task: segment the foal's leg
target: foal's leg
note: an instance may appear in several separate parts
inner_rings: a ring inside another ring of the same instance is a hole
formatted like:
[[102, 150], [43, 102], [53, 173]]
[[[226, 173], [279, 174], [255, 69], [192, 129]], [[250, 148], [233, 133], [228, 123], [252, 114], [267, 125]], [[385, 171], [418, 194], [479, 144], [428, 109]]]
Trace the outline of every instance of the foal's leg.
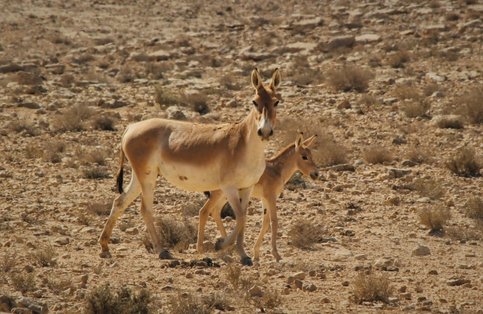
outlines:
[[267, 202], [266, 204], [270, 218], [271, 230], [271, 236], [272, 254], [278, 262], [282, 259], [278, 252], [276, 244], [277, 239], [278, 225], [278, 221], [276, 203], [276, 199], [274, 196], [270, 196], [272, 197], [267, 198]]
[[[204, 233], [205, 227], [208, 217], [210, 213], [216, 212], [217, 208], [216, 207], [221, 199], [224, 199], [223, 193], [219, 189], [218, 191], [214, 191], [210, 193], [210, 197], [205, 203], [199, 212], [199, 223], [198, 227], [197, 246], [197, 250], [200, 254], [204, 252], [203, 241], [204, 243]], [[226, 237], [226, 231], [225, 234]]]
[[135, 199], [139, 195], [141, 191], [141, 187], [138, 179], [134, 173], [132, 174], [131, 180], [127, 188], [127, 190], [115, 198], [111, 210], [109, 218], [106, 222], [103, 230], [99, 240], [101, 247], [102, 251], [100, 255], [102, 257], [110, 257], [108, 245], [109, 240], [111, 236], [113, 228], [117, 219], [121, 216], [124, 211]]
[[263, 241], [263, 238], [270, 226], [270, 223], [268, 210], [266, 206], [265, 205], [265, 199], [262, 199], [263, 216], [263, 220], [262, 227], [261, 229], [255, 245], [254, 248], [254, 260], [258, 262], [260, 255], [260, 247]]

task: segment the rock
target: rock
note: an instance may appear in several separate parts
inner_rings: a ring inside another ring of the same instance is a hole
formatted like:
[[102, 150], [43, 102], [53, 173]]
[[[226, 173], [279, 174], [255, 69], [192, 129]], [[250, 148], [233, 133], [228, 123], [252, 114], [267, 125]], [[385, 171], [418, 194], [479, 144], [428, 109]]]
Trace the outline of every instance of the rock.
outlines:
[[288, 284], [292, 284], [295, 280], [304, 280], [306, 276], [306, 273], [304, 272], [299, 272], [289, 276], [287, 280]]
[[460, 286], [467, 283], [470, 283], [470, 280], [462, 278], [452, 278], [454, 279], [450, 279], [446, 282], [448, 286]]
[[365, 260], [367, 259], [367, 255], [365, 254], [358, 254], [353, 257], [357, 260]]
[[22, 108], [33, 109], [40, 109], [41, 107], [38, 103], [32, 102], [22, 102], [17, 105], [17, 106]]
[[418, 163], [411, 160], [403, 160], [401, 164], [402, 166], [409, 167], [413, 167], [417, 165], [418, 165]]
[[0, 295], [0, 312], [10, 312], [12, 308], [16, 307], [16, 303], [14, 299], [13, 298], [6, 295]]
[[59, 75], [64, 73], [65, 69], [65, 66], [66, 65], [57, 63], [58, 64], [50, 64], [45, 66], [46, 69], [50, 72], [54, 74], [55, 74]]
[[401, 178], [411, 173], [411, 170], [409, 169], [403, 169], [392, 168], [388, 169], [389, 178]]
[[[333, 255], [333, 260], [336, 261], [344, 261], [348, 259], [348, 258], [352, 256], [352, 252], [350, 250], [343, 248], [339, 248]], [[346, 234], [346, 231], [345, 232]]]
[[428, 25], [423, 25], [422, 28], [424, 31], [431, 32], [439, 32], [446, 31], [447, 29], [446, 25], [442, 24], [426, 24]]
[[183, 111], [182, 112], [178, 106], [171, 106], [166, 109], [166, 111], [168, 119], [179, 120], [187, 120], [187, 118]]
[[320, 17], [313, 17], [315, 18], [303, 19], [292, 24], [292, 27], [297, 30], [301, 31], [302, 30], [312, 29], [319, 26], [323, 25], [324, 20]]
[[358, 44], [364, 44], [377, 42], [381, 40], [381, 36], [380, 36], [376, 34], [364, 34], [355, 37], [355, 43]]
[[426, 78], [436, 82], [444, 82], [446, 79], [446, 77], [435, 74], [437, 73], [431, 72], [427, 72], [425, 76]]
[[308, 53], [314, 49], [317, 45], [317, 43], [311, 42], [294, 42], [296, 43], [292, 43], [285, 46], [285, 50], [288, 50], [288, 52], [297, 53], [303, 52]]
[[139, 232], [138, 228], [134, 227], [130, 228], [128, 228], [124, 231], [128, 234], [133, 235], [139, 234]]
[[397, 102], [399, 100], [395, 97], [386, 97], [388, 98], [383, 98], [383, 103], [386, 105], [391, 105]]
[[349, 281], [343, 281], [342, 284], [342, 286], [346, 286], [345, 287], [349, 286], [350, 282], [349, 284]]
[[328, 170], [332, 170], [341, 172], [344, 171], [354, 172], [355, 171], [355, 167], [353, 165], [347, 164], [338, 164], [340, 165], [336, 165], [325, 168]]
[[16, 314], [34, 314], [32, 313], [34, 312], [29, 309], [25, 308], [21, 308], [15, 307], [16, 308], [12, 308], [11, 313]]
[[88, 274], [83, 274], [85, 275], [81, 275], [79, 279], [80, 282], [79, 287], [82, 288], [86, 288], [87, 286], [87, 284], [89, 276]]
[[248, 290], [249, 293], [251, 297], [263, 297], [264, 294], [261, 288], [257, 285], [254, 286]]
[[17, 300], [17, 304], [21, 305], [27, 308], [33, 312], [34, 313], [39, 313], [41, 314], [48, 313], [48, 309], [47, 305], [44, 304], [33, 299], [25, 297], [21, 297]]
[[310, 292], [313, 292], [317, 290], [317, 287], [312, 283], [308, 284], [303, 285], [303, 286], [302, 290]]
[[62, 238], [57, 238], [54, 242], [59, 245], [65, 245], [69, 244], [70, 240], [68, 237], [60, 237]]
[[295, 288], [300, 289], [304, 288], [303, 287], [303, 281], [298, 279], [295, 279], [293, 283], [295, 287]]
[[148, 54], [149, 61], [160, 61], [167, 60], [173, 57], [173, 56], [171, 53], [164, 50], [159, 50]]
[[19, 65], [14, 63], [9, 63], [11, 64], [8, 64], [0, 66], [0, 73], [8, 73], [22, 71], [23, 69], [24, 68]]
[[331, 50], [343, 47], [351, 47], [354, 45], [355, 41], [355, 37], [351, 35], [344, 35], [342, 36], [332, 37], [328, 42], [326, 46], [327, 50]]
[[273, 55], [269, 53], [263, 52], [258, 52], [253, 50], [255, 49], [251, 46], [247, 46], [249, 47], [244, 48], [241, 50], [239, 55], [242, 60], [244, 60], [261, 61], [272, 57]]
[[423, 246], [419, 245], [417, 248], [412, 251], [412, 256], [426, 256], [431, 254], [430, 251], [430, 250], [427, 246]]

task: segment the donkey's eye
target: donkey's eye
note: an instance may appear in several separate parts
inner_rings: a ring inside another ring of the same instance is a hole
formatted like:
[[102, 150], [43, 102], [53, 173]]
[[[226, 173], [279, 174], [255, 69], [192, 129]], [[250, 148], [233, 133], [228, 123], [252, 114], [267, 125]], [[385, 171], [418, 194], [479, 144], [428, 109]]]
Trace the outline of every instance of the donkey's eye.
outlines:
[[256, 101], [254, 100], [252, 101], [254, 106], [258, 108], [258, 105]]
[[276, 102], [275, 100], [274, 107], [277, 107], [279, 103], [278, 99]]
[[308, 160], [308, 157], [306, 156], [302, 156], [303, 161], [304, 160]]

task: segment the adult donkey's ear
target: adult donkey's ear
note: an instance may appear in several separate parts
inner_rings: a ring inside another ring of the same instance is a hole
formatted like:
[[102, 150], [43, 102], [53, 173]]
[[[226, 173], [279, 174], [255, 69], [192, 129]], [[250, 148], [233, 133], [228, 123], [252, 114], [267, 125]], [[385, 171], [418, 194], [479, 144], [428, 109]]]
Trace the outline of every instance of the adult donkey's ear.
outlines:
[[273, 89], [274, 89], [279, 86], [281, 81], [281, 77], [279, 69], [275, 69], [272, 75], [271, 81], [270, 84], [270, 88]]
[[306, 139], [305, 140], [303, 143], [305, 147], [310, 147], [314, 142], [317, 136], [318, 135], [314, 135]]
[[253, 87], [257, 90], [261, 86], [262, 82], [262, 81], [257, 68], [256, 68], [252, 71], [251, 78], [251, 82]]

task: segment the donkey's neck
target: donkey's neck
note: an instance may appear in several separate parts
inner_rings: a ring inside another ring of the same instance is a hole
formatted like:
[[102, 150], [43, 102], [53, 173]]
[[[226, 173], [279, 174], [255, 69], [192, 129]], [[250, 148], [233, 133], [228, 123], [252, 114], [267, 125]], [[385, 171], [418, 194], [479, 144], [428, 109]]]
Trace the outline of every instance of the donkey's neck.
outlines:
[[295, 145], [291, 144], [278, 153], [278, 154], [267, 161], [267, 167], [269, 166], [275, 169], [280, 176], [284, 184], [288, 181], [297, 170], [296, 162]]

